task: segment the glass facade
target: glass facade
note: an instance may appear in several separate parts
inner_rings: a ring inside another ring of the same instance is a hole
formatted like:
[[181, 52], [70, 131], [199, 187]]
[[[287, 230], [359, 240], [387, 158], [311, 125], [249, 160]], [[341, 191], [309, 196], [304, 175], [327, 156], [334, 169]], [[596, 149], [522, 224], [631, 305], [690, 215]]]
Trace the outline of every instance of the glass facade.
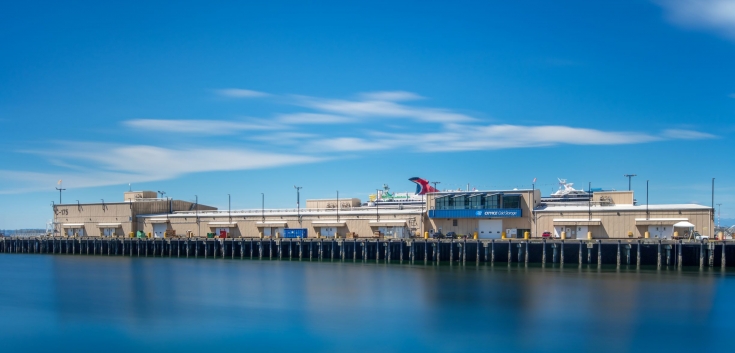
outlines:
[[502, 208], [505, 209], [516, 209], [520, 208], [521, 202], [521, 196], [519, 195], [504, 195], [503, 197]]
[[434, 209], [439, 210], [489, 209], [521, 209], [521, 195], [517, 194], [511, 194], [507, 195], [496, 193], [497, 194], [475, 193], [469, 193], [465, 194], [459, 194], [443, 195], [435, 198]]

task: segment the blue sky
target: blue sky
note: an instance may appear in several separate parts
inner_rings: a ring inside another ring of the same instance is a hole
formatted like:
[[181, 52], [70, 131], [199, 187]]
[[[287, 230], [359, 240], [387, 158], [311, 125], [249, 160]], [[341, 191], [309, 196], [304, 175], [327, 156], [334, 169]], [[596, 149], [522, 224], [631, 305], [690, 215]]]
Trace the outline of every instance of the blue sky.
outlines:
[[261, 191], [266, 194], [266, 207], [295, 207], [295, 185], [303, 186], [301, 198], [361, 197], [388, 183], [394, 191], [413, 191], [409, 177], [418, 176], [441, 182], [440, 188], [530, 188], [533, 177], [545, 195], [556, 188], [557, 178], [566, 178], [580, 186], [627, 189], [627, 173], [639, 175], [632, 180], [638, 201], [645, 202], [645, 180], [650, 180], [650, 203], [710, 203], [711, 178], [716, 178], [716, 203], [722, 203], [722, 218], [735, 218], [733, 153], [735, 124], [735, 0], [663, 0], [643, 1], [331, 2], [270, 1], [265, 4], [238, 2], [7, 2], [0, 11], [0, 150], [0, 228], [42, 227], [52, 216], [50, 202], [58, 202], [57, 181], [63, 179], [64, 202], [120, 201], [130, 182], [134, 190], [164, 190], [167, 196], [227, 208], [227, 194], [231, 194], [233, 208], [259, 208]]

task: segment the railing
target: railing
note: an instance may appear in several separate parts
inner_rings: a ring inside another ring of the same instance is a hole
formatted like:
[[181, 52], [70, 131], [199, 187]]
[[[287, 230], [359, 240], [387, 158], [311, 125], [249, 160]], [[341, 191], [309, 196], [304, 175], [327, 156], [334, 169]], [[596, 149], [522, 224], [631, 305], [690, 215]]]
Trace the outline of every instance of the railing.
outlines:
[[[319, 213], [336, 213], [338, 208], [302, 208], [300, 209], [258, 209], [236, 210], [203, 210], [197, 211], [193, 210], [187, 211], [175, 211], [174, 214], [186, 214], [188, 215], [197, 213], [200, 215], [216, 215], [239, 214], [250, 214], [254, 215], [267, 214], [282, 214], [299, 213], [303, 215]], [[389, 206], [383, 206], [377, 207], [378, 212], [385, 210], [406, 210], [421, 211], [421, 206], [409, 207], [398, 205], [393, 205]], [[351, 208], [340, 208], [339, 212], [353, 212], [355, 211], [376, 212], [376, 207], [353, 207]]]

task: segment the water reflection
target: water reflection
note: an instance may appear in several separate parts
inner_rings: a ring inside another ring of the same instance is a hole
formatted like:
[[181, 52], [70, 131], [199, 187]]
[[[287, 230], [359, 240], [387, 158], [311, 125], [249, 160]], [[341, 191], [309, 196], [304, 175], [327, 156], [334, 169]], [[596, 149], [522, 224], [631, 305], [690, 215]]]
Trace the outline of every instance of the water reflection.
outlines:
[[[735, 341], [728, 335], [719, 334], [735, 312], [729, 296], [733, 293], [733, 276], [717, 271], [644, 270], [569, 266], [565, 268], [515, 265], [404, 265], [351, 262], [214, 260], [64, 256], [4, 255], [0, 257], [0, 283], [7, 284], [0, 287], [0, 330], [0, 348], [45, 349], [67, 345], [78, 350], [96, 350], [98, 343], [113, 351], [164, 349], [190, 351], [236, 348], [276, 351], [470, 351], [495, 349], [502, 351], [637, 351], [665, 349], [676, 351], [727, 347]], [[28, 337], [46, 337], [35, 341]]]

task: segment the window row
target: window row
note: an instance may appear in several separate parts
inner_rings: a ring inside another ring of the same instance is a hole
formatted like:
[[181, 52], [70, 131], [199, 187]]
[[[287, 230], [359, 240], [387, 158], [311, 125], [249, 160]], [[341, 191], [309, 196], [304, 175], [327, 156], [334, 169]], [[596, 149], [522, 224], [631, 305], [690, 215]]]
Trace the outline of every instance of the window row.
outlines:
[[519, 209], [521, 204], [521, 195], [483, 194], [465, 194], [463, 195], [448, 195], [437, 197], [434, 206], [436, 210], [463, 209]]

